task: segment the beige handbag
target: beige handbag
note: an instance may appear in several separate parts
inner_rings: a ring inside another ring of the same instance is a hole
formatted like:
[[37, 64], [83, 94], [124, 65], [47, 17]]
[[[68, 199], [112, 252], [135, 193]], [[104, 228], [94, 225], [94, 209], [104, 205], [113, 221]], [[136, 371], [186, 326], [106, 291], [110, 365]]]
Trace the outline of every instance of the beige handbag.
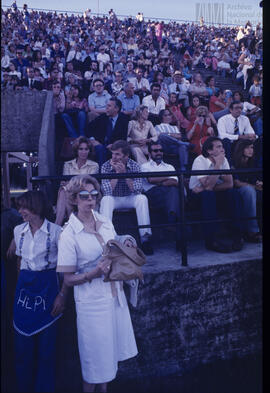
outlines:
[[141, 280], [144, 278], [142, 273], [141, 266], [145, 264], [146, 258], [142, 250], [137, 247], [129, 247], [115, 240], [109, 240], [104, 248], [103, 254], [103, 259], [108, 258], [111, 264], [110, 269], [108, 273], [104, 278], [104, 282], [113, 281], [122, 281], [135, 279], [137, 278]]

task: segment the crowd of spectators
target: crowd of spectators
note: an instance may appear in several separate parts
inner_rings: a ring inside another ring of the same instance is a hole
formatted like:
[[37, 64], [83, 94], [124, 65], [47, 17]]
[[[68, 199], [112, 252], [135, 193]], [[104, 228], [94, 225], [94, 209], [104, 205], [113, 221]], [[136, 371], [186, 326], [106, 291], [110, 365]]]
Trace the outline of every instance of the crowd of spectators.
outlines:
[[[254, 147], [256, 163], [261, 164], [262, 140], [262, 28], [260, 23], [252, 28], [250, 21], [244, 26], [236, 27], [208, 26], [203, 22], [199, 24], [170, 22], [146, 21], [141, 13], [134, 18], [119, 19], [112, 9], [107, 16], [93, 16], [89, 9], [80, 15], [29, 10], [25, 3], [21, 12], [14, 2], [10, 9], [1, 11], [1, 89], [20, 90], [49, 90], [53, 91], [57, 142], [61, 149], [65, 137], [75, 138], [86, 137], [87, 148], [99, 166], [99, 171], [118, 171], [110, 162], [112, 145], [118, 140], [128, 141], [132, 158], [138, 165], [131, 164], [127, 154], [119, 148], [129, 166], [140, 170], [140, 166], [155, 157], [155, 149], [149, 149], [150, 144], [159, 143], [164, 152], [177, 154], [180, 169], [190, 169], [194, 160], [202, 155], [204, 142], [210, 137], [218, 137], [222, 140], [228, 165], [231, 165], [235, 146], [239, 140], [251, 140]], [[215, 85], [215, 75], [221, 76], [225, 81], [232, 77], [239, 87], [238, 97], [231, 91]], [[202, 70], [213, 70], [213, 75], [203, 80]], [[127, 184], [128, 193], [135, 193], [133, 186]], [[249, 99], [244, 102], [241, 89]]]

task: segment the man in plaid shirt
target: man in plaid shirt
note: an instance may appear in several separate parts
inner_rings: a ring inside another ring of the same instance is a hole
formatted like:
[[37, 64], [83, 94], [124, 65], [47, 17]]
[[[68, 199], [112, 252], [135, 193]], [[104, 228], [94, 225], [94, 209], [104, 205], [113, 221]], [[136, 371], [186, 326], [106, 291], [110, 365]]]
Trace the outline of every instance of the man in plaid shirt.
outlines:
[[[113, 212], [114, 209], [129, 208], [135, 208], [136, 210], [137, 220], [139, 225], [150, 225], [150, 220], [148, 202], [147, 197], [141, 193], [143, 188], [142, 183], [142, 178], [127, 178], [123, 179], [103, 179], [102, 182], [103, 197], [100, 206], [100, 213], [112, 220]], [[104, 163], [101, 169], [101, 173], [124, 173], [141, 172], [140, 166], [134, 161], [129, 158], [130, 148], [127, 142], [123, 140], [118, 140], [111, 145], [112, 158]], [[142, 245], [142, 249], [146, 255], [151, 255], [153, 252], [150, 239], [151, 235], [151, 228], [143, 228], [139, 230]]]

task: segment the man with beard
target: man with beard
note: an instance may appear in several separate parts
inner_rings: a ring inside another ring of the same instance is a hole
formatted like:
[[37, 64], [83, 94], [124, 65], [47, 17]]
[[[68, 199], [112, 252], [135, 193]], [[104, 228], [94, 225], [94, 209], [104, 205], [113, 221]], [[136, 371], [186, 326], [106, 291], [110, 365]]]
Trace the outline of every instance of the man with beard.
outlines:
[[[180, 206], [178, 184], [178, 178], [175, 176], [156, 177], [145, 179], [143, 186], [145, 194], [148, 199], [150, 208], [165, 210], [166, 214], [166, 219], [169, 224], [174, 224], [180, 220]], [[148, 162], [141, 164], [141, 172], [148, 172], [175, 171], [175, 169], [172, 165], [168, 164], [163, 161], [163, 149], [161, 144], [157, 142], [152, 142], [149, 146], [150, 159]], [[180, 243], [180, 235], [177, 230], [177, 248]], [[174, 226], [167, 228], [174, 230]]]

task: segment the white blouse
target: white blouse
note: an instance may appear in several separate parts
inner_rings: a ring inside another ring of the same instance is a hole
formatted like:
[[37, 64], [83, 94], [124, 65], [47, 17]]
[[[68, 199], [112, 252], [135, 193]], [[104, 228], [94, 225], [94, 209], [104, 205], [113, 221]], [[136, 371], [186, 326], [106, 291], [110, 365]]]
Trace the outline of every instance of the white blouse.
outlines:
[[[58, 244], [59, 236], [62, 230], [61, 226], [55, 224], [50, 222], [45, 218], [42, 226], [37, 230], [33, 236], [28, 222], [19, 225], [14, 228], [14, 238], [16, 245], [16, 255], [21, 257], [21, 270], [23, 269], [37, 271], [41, 271], [48, 268], [51, 269], [56, 267], [57, 262]], [[49, 224], [49, 233], [48, 230], [48, 222]]]
[[64, 164], [63, 171], [63, 175], [70, 175], [89, 174], [94, 174], [98, 173], [99, 169], [99, 164], [91, 160], [87, 160], [85, 164], [79, 168], [75, 158], [73, 160], [65, 162]]
[[57, 267], [57, 272], [79, 272], [83, 270], [86, 265], [90, 267], [89, 271], [96, 266], [98, 260], [102, 253], [102, 248], [108, 241], [115, 238], [116, 234], [112, 222], [107, 218], [95, 211], [95, 215], [97, 219], [96, 226], [97, 224], [97, 231], [103, 238], [102, 247], [100, 244], [96, 237], [95, 233], [90, 233], [85, 231], [83, 223], [78, 219], [74, 213], [71, 214], [68, 222], [64, 228], [59, 240], [59, 249]]

